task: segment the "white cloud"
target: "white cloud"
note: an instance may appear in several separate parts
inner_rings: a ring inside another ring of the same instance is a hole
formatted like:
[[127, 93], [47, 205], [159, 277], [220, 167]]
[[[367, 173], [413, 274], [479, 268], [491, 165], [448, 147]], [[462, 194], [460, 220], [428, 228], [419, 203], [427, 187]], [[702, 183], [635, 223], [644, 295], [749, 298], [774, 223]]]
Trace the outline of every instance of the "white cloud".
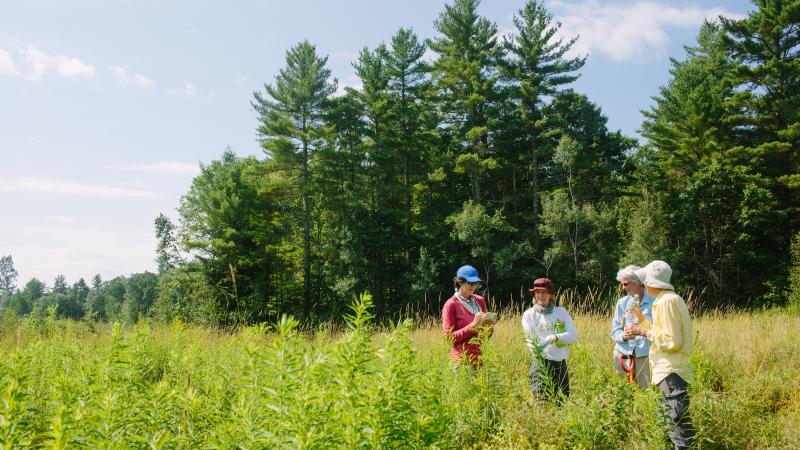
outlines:
[[14, 62], [9, 53], [5, 50], [0, 48], [0, 75], [18, 75], [19, 73]]
[[499, 27], [495, 36], [499, 44], [502, 44], [506, 40], [510, 39], [517, 31], [516, 28], [510, 27]]
[[361, 90], [363, 88], [363, 84], [358, 76], [354, 74], [349, 74], [342, 80], [338, 80], [337, 88], [333, 95], [336, 97], [343, 96], [346, 92], [345, 88], [349, 87], [357, 90]]
[[355, 52], [339, 51], [332, 51], [328, 56], [329, 60], [336, 61], [353, 62], [357, 60], [360, 54]]
[[116, 226], [111, 229], [51, 221], [23, 227], [0, 224], [0, 233], [10, 238], [7, 252], [13, 255], [15, 266], [19, 273], [18, 286], [23, 286], [30, 278], [35, 277], [51, 286], [56, 275], [63, 274], [70, 284], [83, 277], [88, 284], [90, 278], [99, 273], [105, 281], [120, 275], [128, 276], [132, 273], [155, 269], [155, 254], [156, 240], [151, 228], [136, 229], [129, 227]]
[[190, 82], [186, 82], [182, 88], [178, 89], [172, 89], [168, 90], [168, 93], [173, 96], [180, 96], [190, 98], [195, 96], [196, 92], [196, 87]]
[[56, 194], [72, 196], [97, 197], [110, 198], [148, 198], [152, 199], [161, 197], [158, 193], [151, 191], [125, 188], [102, 185], [78, 183], [51, 179], [22, 177], [4, 177], [0, 179], [0, 192], [4, 191], [9, 192], [26, 192]]
[[90, 78], [94, 77], [96, 71], [94, 67], [84, 63], [77, 58], [58, 55], [51, 55], [40, 50], [32, 46], [29, 46], [21, 51], [26, 62], [30, 65], [33, 71], [29, 78], [36, 80], [40, 80], [45, 72], [50, 69], [55, 70], [58, 75], [66, 77], [86, 77]]
[[670, 40], [667, 28], [674, 27], [696, 29], [705, 19], [714, 20], [720, 15], [739, 19], [744, 16], [732, 13], [721, 7], [707, 8], [692, 5], [676, 6], [666, 2], [642, 1], [631, 4], [597, 2], [597, 0], [586, 0], [579, 2], [570, 2], [555, 0], [549, 4], [556, 19], [563, 24], [561, 30], [566, 37], [580, 36], [572, 49], [573, 56], [590, 54], [595, 52], [604, 54], [616, 61], [642, 61], [666, 55], [666, 47]]
[[146, 172], [169, 175], [189, 175], [194, 176], [200, 173], [200, 169], [199, 164], [193, 164], [182, 162], [163, 161], [154, 163], [130, 166], [126, 169], [139, 172]]
[[119, 65], [115, 65], [107, 68], [115, 77], [120, 83], [127, 84], [131, 84], [138, 87], [147, 88], [155, 87], [155, 82], [146, 76], [139, 73], [130, 73], [123, 67]]
[[78, 222], [76, 221], [78, 220], [73, 217], [67, 216], [47, 216], [46, 219], [47, 222], [63, 224], [70, 224]]
[[421, 58], [421, 60], [426, 62], [428, 63], [432, 63], [439, 57], [438, 53], [427, 47], [424, 53]]

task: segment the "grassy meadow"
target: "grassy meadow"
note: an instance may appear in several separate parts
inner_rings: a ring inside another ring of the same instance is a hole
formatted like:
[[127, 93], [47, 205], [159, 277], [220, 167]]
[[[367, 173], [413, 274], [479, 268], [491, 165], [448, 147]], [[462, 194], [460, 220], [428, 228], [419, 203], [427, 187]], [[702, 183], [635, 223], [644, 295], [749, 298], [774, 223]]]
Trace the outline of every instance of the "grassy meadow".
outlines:
[[[588, 315], [576, 316], [579, 338], [569, 362], [573, 397], [561, 408], [534, 400], [528, 390], [527, 371], [531, 356], [523, 344], [518, 314], [504, 313], [485, 349], [486, 366], [477, 371], [452, 372], [438, 322], [404, 323], [388, 328], [374, 328], [366, 304], [360, 304], [349, 318], [349, 327], [304, 331], [290, 318], [273, 327], [255, 326], [229, 332], [178, 323], [162, 325], [145, 322], [127, 326], [5, 316], [0, 322], [0, 448], [392, 448], [535, 448], [668, 449], [666, 435], [658, 414], [658, 396], [620, 382], [611, 371], [612, 344], [608, 336], [610, 318]], [[753, 313], [707, 314], [694, 320], [696, 352], [693, 361], [697, 380], [692, 393], [692, 413], [701, 448], [800, 448], [800, 318], [796, 312], [776, 309]]]

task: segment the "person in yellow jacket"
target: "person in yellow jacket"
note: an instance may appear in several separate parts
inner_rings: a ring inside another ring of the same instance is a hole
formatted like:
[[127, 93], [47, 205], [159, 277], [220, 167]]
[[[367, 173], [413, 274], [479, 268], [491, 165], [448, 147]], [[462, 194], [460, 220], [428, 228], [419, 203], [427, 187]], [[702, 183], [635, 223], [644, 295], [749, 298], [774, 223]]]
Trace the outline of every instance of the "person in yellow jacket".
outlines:
[[695, 381], [689, 362], [693, 347], [691, 321], [686, 303], [680, 296], [676, 294], [670, 281], [672, 270], [666, 262], [656, 260], [650, 263], [636, 274], [643, 279], [648, 293], [655, 297], [652, 309], [652, 324], [639, 313], [639, 325], [632, 324], [625, 328], [627, 336], [644, 336], [652, 342], [649, 358], [651, 373], [651, 382], [658, 387], [664, 395], [663, 400], [670, 417], [670, 438], [677, 449], [689, 448], [694, 443], [694, 430], [691, 419], [687, 412], [689, 405], [688, 386]]

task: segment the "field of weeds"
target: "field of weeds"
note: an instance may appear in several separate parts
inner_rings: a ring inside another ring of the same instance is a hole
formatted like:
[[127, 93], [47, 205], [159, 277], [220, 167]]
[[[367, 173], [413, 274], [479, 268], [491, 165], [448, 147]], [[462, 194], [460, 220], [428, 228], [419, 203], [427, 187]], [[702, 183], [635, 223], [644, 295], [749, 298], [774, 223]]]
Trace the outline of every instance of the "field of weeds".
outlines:
[[[161, 325], [144, 322], [129, 326], [6, 317], [0, 321], [0, 448], [437, 448], [587, 448], [668, 449], [666, 434], [658, 413], [658, 395], [620, 382], [611, 370], [610, 317], [577, 315], [579, 338], [569, 361], [573, 397], [562, 407], [534, 400], [528, 390], [527, 371], [531, 356], [523, 341], [518, 314], [505, 314], [485, 347], [485, 366], [477, 371], [452, 372], [447, 345], [436, 322], [414, 325], [408, 321], [386, 329], [373, 327], [367, 300], [355, 306], [346, 329], [303, 332], [290, 317], [273, 327], [255, 326], [229, 332], [177, 323]], [[691, 393], [692, 413], [700, 448], [800, 448], [800, 316], [788, 310], [778, 309], [752, 313], [707, 314], [694, 319], [695, 341], [693, 364], [697, 380]]]

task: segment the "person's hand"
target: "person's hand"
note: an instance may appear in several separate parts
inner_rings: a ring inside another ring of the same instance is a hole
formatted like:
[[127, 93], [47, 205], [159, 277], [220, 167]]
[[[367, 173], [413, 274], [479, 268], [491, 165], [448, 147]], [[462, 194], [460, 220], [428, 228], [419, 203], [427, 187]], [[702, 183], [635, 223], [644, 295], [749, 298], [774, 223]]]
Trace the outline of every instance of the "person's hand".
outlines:
[[553, 343], [557, 342], [557, 336], [555, 335], [551, 335], [546, 338], [546, 345], [555, 344]]
[[636, 335], [632, 333], [630, 329], [626, 329], [623, 334], [622, 337], [624, 340], [630, 340], [635, 338], [636, 336]]
[[647, 333], [647, 329], [641, 326], [635, 324], [631, 324], [626, 327], [625, 332], [627, 335], [638, 336], [645, 336]]
[[625, 312], [629, 312], [634, 314], [639, 322], [643, 322], [645, 320], [639, 307], [631, 307]]
[[479, 312], [475, 314], [472, 324], [473, 328], [474, 327], [480, 326], [483, 319], [486, 315], [487, 314], [483, 312]]

